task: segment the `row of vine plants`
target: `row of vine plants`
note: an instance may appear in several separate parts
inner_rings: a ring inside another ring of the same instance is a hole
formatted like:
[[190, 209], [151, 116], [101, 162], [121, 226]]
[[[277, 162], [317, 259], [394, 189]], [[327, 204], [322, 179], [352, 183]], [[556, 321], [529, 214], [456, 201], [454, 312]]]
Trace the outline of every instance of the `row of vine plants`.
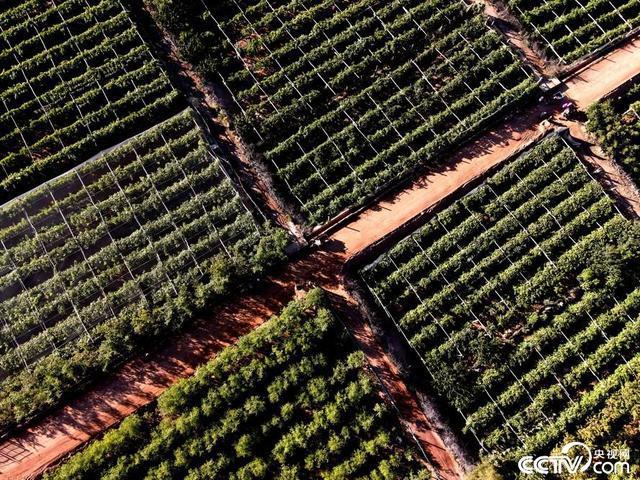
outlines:
[[542, 2], [535, 0], [498, 0], [501, 4], [506, 4], [511, 11], [522, 23], [529, 34], [550, 60], [564, 64], [570, 64], [592, 53], [610, 42], [623, 38], [640, 26], [640, 1], [636, 0], [550, 0]]
[[364, 204], [372, 195], [419, 170], [439, 165], [444, 152], [469, 138], [488, 121], [536, 91], [536, 82], [496, 32], [488, 28], [480, 9], [459, 1], [434, 0], [426, 2], [417, 0], [382, 2], [373, 0], [345, 1], [266, 1], [226, 0], [195, 5], [162, 1], [151, 2], [157, 11], [157, 19], [172, 32], [183, 54], [208, 79], [225, 85], [232, 98], [234, 123], [245, 142], [253, 146], [254, 157], [270, 167], [282, 192], [310, 226], [322, 224], [347, 208]]
[[638, 186], [640, 186], [640, 83], [635, 82], [624, 92], [615, 98], [610, 98], [596, 103], [589, 108], [587, 128], [597, 139], [601, 145], [609, 155], [622, 165], [623, 169], [629, 174]]
[[120, 0], [66, 0], [55, 2], [26, 1], [12, 8], [0, 9], [0, 169], [0, 202], [5, 202], [80, 163], [92, 156], [178, 112], [181, 104], [179, 96], [144, 42]]

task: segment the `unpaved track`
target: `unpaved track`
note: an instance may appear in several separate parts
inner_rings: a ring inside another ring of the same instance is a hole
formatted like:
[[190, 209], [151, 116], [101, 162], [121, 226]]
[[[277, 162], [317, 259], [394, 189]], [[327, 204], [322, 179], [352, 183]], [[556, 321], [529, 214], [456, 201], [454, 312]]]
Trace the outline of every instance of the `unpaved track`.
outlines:
[[[200, 320], [187, 332], [179, 336], [166, 347], [146, 358], [134, 359], [107, 381], [97, 385], [35, 425], [0, 443], [0, 479], [31, 478], [59, 459], [134, 411], [150, 402], [178, 379], [190, 375], [195, 367], [211, 358], [224, 347], [266, 320], [294, 296], [295, 285], [308, 280], [339, 295], [352, 305], [352, 314], [346, 319], [358, 341], [399, 407], [402, 420], [418, 438], [441, 477], [447, 480], [460, 477], [460, 467], [420, 408], [415, 396], [402, 381], [394, 364], [384, 352], [374, 334], [358, 315], [355, 304], [343, 287], [342, 268], [345, 262], [425, 209], [436, 204], [461, 186], [474, 180], [548, 130], [539, 126], [540, 113], [547, 107], [539, 106], [527, 114], [500, 125], [462, 149], [441, 172], [428, 174], [400, 193], [382, 199], [332, 235], [324, 250], [309, 253], [269, 279], [256, 292], [237, 299], [214, 313], [212, 321]], [[582, 108], [599, 99], [640, 71], [640, 39], [625, 45], [576, 75], [567, 82], [567, 95]]]
[[385, 391], [390, 395], [399, 413], [400, 418], [406, 429], [412, 433], [425, 451], [429, 458], [430, 467], [444, 480], [462, 479], [464, 473], [457, 460], [451, 453], [438, 433], [438, 426], [433, 424], [421, 408], [415, 393], [408, 389], [397, 367], [383, 349], [376, 337], [371, 327], [362, 317], [359, 311], [359, 307], [353, 298], [348, 295], [344, 295], [342, 305], [337, 311], [353, 335], [356, 342], [368, 358], [369, 364], [385, 387]]
[[640, 36], [627, 42], [595, 62], [577, 72], [565, 81], [567, 89], [566, 93], [567, 97], [574, 101], [580, 109], [585, 109], [624, 83], [640, 73]]
[[173, 342], [159, 354], [134, 359], [108, 380], [95, 386], [92, 390], [82, 395], [35, 426], [3, 442], [0, 446], [0, 478], [7, 479], [28, 478], [39, 473], [47, 466], [141, 407], [153, 400], [178, 379], [190, 375], [195, 367], [226, 346], [236, 341], [240, 335], [249, 332], [279, 307], [271, 291], [267, 289], [264, 295], [241, 298], [233, 310], [222, 308], [213, 322], [197, 321], [189, 335], [181, 336], [179, 341]]
[[475, 179], [545, 133], [534, 121], [541, 114], [537, 109], [517, 122], [510, 120], [462, 149], [441, 172], [427, 175], [399, 194], [383, 199], [348, 225], [336, 231], [320, 250], [307, 255], [287, 266], [285, 270], [270, 278], [258, 292], [232, 301], [219, 312], [215, 312], [213, 322], [198, 321], [190, 331], [180, 336], [165, 349], [145, 359], [136, 359], [128, 364], [107, 383], [98, 385], [40, 423], [0, 445], [0, 478], [15, 479], [37, 474], [49, 465], [80, 446], [89, 439], [151, 401], [178, 379], [191, 375], [195, 366], [209, 360], [222, 348], [265, 321], [295, 296], [295, 285], [309, 281], [343, 298], [351, 309], [343, 309], [350, 328], [400, 410], [401, 418], [421, 443], [441, 477], [446, 480], [461, 478], [461, 469], [434, 427], [424, 415], [414, 394], [408, 390], [396, 367], [385, 353], [369, 327], [357, 313], [358, 307], [344, 287], [342, 271], [345, 262], [422, 211], [434, 205], [463, 185]]
[[551, 125], [546, 128], [540, 126], [537, 121], [545, 107], [540, 107], [527, 114], [509, 119], [499, 126], [466, 146], [455, 154], [439, 172], [430, 173], [418, 179], [405, 189], [382, 199], [359, 215], [350, 223], [331, 236], [346, 246], [348, 256], [354, 256], [376, 241], [389, 234], [419, 214], [455, 192], [461, 187], [483, 176], [487, 171], [535, 141], [547, 132]]
[[496, 25], [510, 43], [518, 50], [529, 65], [539, 74], [550, 78], [555, 76], [557, 72], [557, 67], [552, 65], [548, 65], [542, 56], [532, 48], [521, 29], [516, 24], [517, 20], [511, 16], [509, 12], [496, 6], [491, 0], [473, 0], [477, 3], [484, 6], [485, 15], [497, 21]]

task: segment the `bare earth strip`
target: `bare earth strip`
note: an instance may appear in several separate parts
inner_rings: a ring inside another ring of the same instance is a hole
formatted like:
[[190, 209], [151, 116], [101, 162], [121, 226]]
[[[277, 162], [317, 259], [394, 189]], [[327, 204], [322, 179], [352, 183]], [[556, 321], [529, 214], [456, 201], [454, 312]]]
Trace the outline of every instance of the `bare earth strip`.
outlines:
[[557, 72], [557, 67], [547, 64], [540, 54], [531, 47], [524, 34], [517, 24], [517, 20], [505, 9], [496, 7], [492, 0], [473, 0], [477, 3], [483, 5], [485, 14], [490, 18], [496, 20], [496, 25], [506, 38], [522, 55], [525, 61], [539, 74], [549, 77], [554, 77]]
[[584, 109], [635, 76], [640, 72], [640, 36], [622, 45], [595, 62], [582, 69], [565, 81], [567, 89], [567, 97], [574, 101], [579, 109]]
[[[462, 469], [420, 408], [414, 393], [408, 390], [393, 363], [384, 352], [373, 334], [357, 312], [357, 307], [343, 287], [342, 268], [347, 260], [412, 218], [475, 179], [534, 140], [549, 128], [538, 125], [543, 105], [516, 120], [511, 119], [466, 146], [440, 172], [427, 175], [403, 191], [382, 200], [368, 209], [348, 225], [335, 232], [324, 250], [313, 252], [292, 263], [267, 281], [257, 292], [237, 299], [214, 313], [214, 321], [199, 320], [189, 331], [170, 342], [169, 346], [145, 358], [134, 359], [108, 380], [94, 387], [35, 425], [0, 443], [0, 479], [33, 478], [50, 465], [134, 411], [150, 402], [178, 379], [190, 375], [195, 367], [211, 358], [224, 347], [266, 320], [295, 295], [295, 285], [309, 281], [337, 294], [353, 307], [346, 321], [399, 408], [402, 420], [418, 439], [430, 458], [434, 468], [445, 480], [460, 478]], [[582, 108], [605, 95], [640, 71], [640, 39], [621, 47], [567, 81], [567, 95]]]
[[582, 157], [586, 162], [591, 164], [597, 178], [604, 187], [619, 200], [619, 204], [625, 209], [627, 214], [640, 218], [640, 192], [634, 182], [622, 168], [622, 167], [607, 155], [599, 145], [595, 144], [582, 123], [576, 122], [563, 122], [569, 128], [572, 137], [583, 141]]
[[226, 346], [236, 341], [241, 335], [249, 332], [275, 311], [275, 306], [269, 295], [257, 297], [248, 297], [238, 300], [231, 312], [225, 308], [217, 314], [214, 322], [197, 322], [189, 334], [180, 337], [180, 341], [173, 343], [159, 354], [135, 359], [127, 364], [107, 381], [97, 385], [90, 391], [82, 395], [38, 424], [14, 437], [6, 440], [0, 445], [0, 478], [5, 479], [29, 478], [41, 472], [44, 468], [141, 407], [152, 401], [177, 380], [193, 373], [194, 368]]
[[340, 297], [349, 305], [345, 319], [357, 341], [397, 406], [407, 428], [419, 439], [432, 464], [444, 480], [460, 479], [457, 462], [449, 453], [442, 440], [429, 424], [421, 411], [415, 394], [407, 389], [396, 368], [377, 342], [371, 330], [359, 316], [355, 303], [343, 287], [341, 273], [345, 260], [343, 249], [332, 248], [314, 252], [290, 264], [274, 278], [269, 278], [259, 292], [239, 298], [216, 312], [214, 321], [201, 320], [188, 332], [180, 336], [166, 348], [148, 357], [133, 360], [107, 382], [95, 387], [37, 425], [0, 444], [0, 479], [34, 478], [50, 465], [82, 445], [88, 440], [153, 400], [174, 382], [193, 373], [194, 368], [210, 359], [223, 348], [266, 321], [296, 295], [296, 285], [306, 282], [313, 282]]
[[[460, 186], [470, 182], [544, 133], [533, 121], [540, 113], [536, 111], [516, 122], [509, 121], [475, 141], [458, 153], [441, 172], [428, 175], [396, 195], [382, 200], [351, 223], [333, 234], [326, 250], [316, 252], [291, 264], [285, 271], [270, 279], [261, 291], [232, 302], [215, 315], [215, 322], [198, 321], [191, 331], [179, 337], [172, 345], [148, 358], [136, 359], [128, 364], [107, 383], [98, 385], [40, 423], [0, 445], [0, 478], [12, 479], [27, 478], [38, 474], [49, 465], [80, 446], [89, 439], [151, 401], [178, 379], [190, 375], [195, 367], [211, 358], [222, 348], [267, 319], [294, 296], [295, 285], [310, 281], [342, 297], [352, 308], [342, 310], [357, 312], [357, 306], [343, 287], [342, 267], [347, 260], [424, 210], [456, 191]], [[395, 366], [383, 351], [369, 327], [355, 313], [347, 319], [349, 326], [399, 408], [401, 417], [420, 442], [443, 479], [461, 478], [461, 469], [434, 428], [425, 417], [414, 394], [408, 391]]]
[[490, 169], [532, 143], [547, 131], [537, 123], [542, 107], [526, 115], [509, 119], [503, 124], [474, 141], [455, 154], [440, 172], [427, 174], [414, 182], [407, 188], [378, 202], [358, 216], [348, 225], [333, 234], [332, 237], [345, 245], [348, 256], [352, 257], [373, 243], [392, 232], [420, 213], [452, 194], [461, 187], [480, 177]]
[[341, 310], [341, 315], [355, 339], [367, 357], [370, 365], [384, 385], [386, 391], [391, 397], [400, 414], [400, 418], [406, 429], [412, 433], [425, 451], [428, 457], [431, 469], [437, 473], [439, 478], [446, 480], [454, 480], [462, 478], [464, 473], [458, 461], [453, 455], [438, 432], [438, 427], [426, 415], [422, 409], [414, 392], [410, 391], [402, 379], [397, 367], [385, 352], [368, 323], [364, 321], [360, 314], [358, 304], [347, 294], [344, 298], [345, 307]]

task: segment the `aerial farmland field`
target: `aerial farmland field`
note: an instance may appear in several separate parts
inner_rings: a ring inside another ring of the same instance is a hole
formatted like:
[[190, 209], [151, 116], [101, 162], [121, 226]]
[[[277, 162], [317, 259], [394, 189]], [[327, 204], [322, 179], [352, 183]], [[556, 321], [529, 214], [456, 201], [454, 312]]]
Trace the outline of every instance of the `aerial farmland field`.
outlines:
[[529, 451], [534, 453], [546, 451], [567, 434], [583, 440], [592, 415], [626, 388], [638, 387], [633, 373], [640, 358], [637, 343], [640, 308], [639, 277], [640, 229], [617, 212], [614, 204], [590, 176], [570, 146], [560, 137], [552, 136], [494, 174], [478, 188], [439, 213], [424, 226], [392, 247], [361, 273], [362, 280], [385, 315], [393, 322], [423, 363], [433, 388], [464, 418], [464, 430], [477, 439], [482, 450], [502, 453], [501, 460]]
[[[225, 174], [219, 160], [212, 154], [192, 113], [188, 109], [103, 156], [30, 192], [5, 206], [1, 213], [2, 277], [2, 352], [0, 364], [3, 391], [10, 392], [0, 400], [3, 405], [1, 421], [6, 425], [30, 415], [90, 376], [135, 351], [137, 344], [174, 331], [187, 320], [186, 316], [216, 299], [216, 287], [209, 282], [232, 281], [235, 259], [253, 260], [262, 235], [260, 227]], [[221, 270], [221, 278], [211, 275], [212, 264]], [[33, 374], [49, 377], [33, 385]]]
[[0, 60], [0, 99], [2, 106], [0, 117], [0, 164], [2, 168], [2, 179], [0, 183], [0, 200], [6, 201], [43, 181], [53, 177], [86, 160], [92, 155], [125, 139], [134, 131], [140, 131], [176, 111], [178, 92], [173, 89], [162, 69], [140, 37], [135, 26], [119, 1], [78, 0], [55, 3], [35, 0], [24, 2], [0, 13], [0, 25], [3, 45]]
[[225, 479], [524, 480], [537, 478], [629, 480], [640, 477], [640, 341], [640, 234], [639, 147], [640, 3], [636, 0], [198, 0], [5, 0], [0, 9], [0, 479]]
[[[207, 4], [205, 10], [193, 13], [205, 30], [193, 43], [216, 39], [220, 47], [194, 60], [214, 79], [222, 73], [225, 84], [237, 105], [236, 122], [246, 141], [257, 145], [268, 167], [273, 171], [283, 193], [311, 226], [322, 224], [348, 207], [359, 206], [377, 192], [405, 178], [409, 172], [439, 165], [445, 152], [474, 134], [486, 121], [533, 94], [537, 82], [497, 34], [486, 26], [479, 8], [470, 8], [462, 2], [391, 2], [384, 5], [377, 1], [322, 2], [311, 7], [301, 3], [263, 1], [246, 7], [237, 2]], [[168, 25], [172, 23], [173, 13], [166, 12]]]
[[375, 478], [427, 479], [429, 475], [418, 459], [420, 454], [412, 439], [400, 433], [393, 409], [385, 404], [377, 393], [380, 387], [376, 378], [366, 367], [366, 358], [354, 346], [344, 327], [328, 308], [320, 290], [309, 292], [306, 298], [290, 304], [277, 316], [205, 365], [192, 377], [166, 391], [159, 400], [157, 412], [129, 417], [123, 425], [86, 451], [79, 454], [46, 478], [53, 479], [82, 478], [133, 478], [167, 476], [195, 479], [226, 478], [294, 478], [323, 471], [331, 478], [352, 478], [365, 475]]

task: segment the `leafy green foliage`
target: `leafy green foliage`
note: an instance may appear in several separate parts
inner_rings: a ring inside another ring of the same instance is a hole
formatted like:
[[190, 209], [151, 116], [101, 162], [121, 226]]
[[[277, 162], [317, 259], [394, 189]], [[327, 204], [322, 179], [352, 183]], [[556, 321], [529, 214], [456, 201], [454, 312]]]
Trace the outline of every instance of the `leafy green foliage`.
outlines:
[[628, 34], [640, 25], [640, 0], [623, 0], [616, 2], [596, 0], [552, 0], [541, 2], [534, 0], [502, 0], [511, 10], [514, 15], [520, 19], [530, 35], [545, 52], [550, 59], [569, 64], [595, 51], [609, 42], [617, 40]]
[[118, 0], [69, 0], [60, 5], [41, 1], [27, 1], [11, 9], [0, 9], [3, 49], [0, 53], [0, 103], [3, 107], [0, 117], [0, 202], [5, 202], [85, 161], [92, 156], [176, 113], [181, 106], [180, 97], [141, 38], [128, 13]]
[[588, 111], [588, 129], [598, 140], [609, 155], [623, 166], [624, 170], [633, 178], [637, 185], [640, 185], [640, 85], [634, 85], [629, 91], [618, 98], [606, 100], [592, 105]]
[[287, 0], [247, 2], [221, 1], [188, 2], [148, 0], [158, 11], [157, 19], [172, 33], [183, 54], [212, 82], [223, 82], [234, 100], [233, 122], [254, 157], [272, 170], [282, 193], [311, 226], [321, 224], [348, 208], [364, 204], [371, 196], [417, 171], [439, 164], [446, 150], [455, 147], [511, 106], [527, 98], [536, 90], [536, 83], [496, 32], [487, 27], [479, 8], [470, 8], [463, 2], [412, 0], [379, 4], [372, 1], [353, 2], [346, 0], [309, 3]]
[[1, 259], [11, 267], [0, 274], [0, 310], [3, 316], [3, 328], [0, 332], [0, 428], [19, 422], [59, 401], [65, 394], [143, 348], [176, 331], [196, 315], [212, 309], [248, 279], [255, 279], [286, 258], [287, 233], [266, 225], [261, 229], [212, 154], [191, 112], [187, 110], [106, 155], [3, 207], [0, 239], [6, 248]]

